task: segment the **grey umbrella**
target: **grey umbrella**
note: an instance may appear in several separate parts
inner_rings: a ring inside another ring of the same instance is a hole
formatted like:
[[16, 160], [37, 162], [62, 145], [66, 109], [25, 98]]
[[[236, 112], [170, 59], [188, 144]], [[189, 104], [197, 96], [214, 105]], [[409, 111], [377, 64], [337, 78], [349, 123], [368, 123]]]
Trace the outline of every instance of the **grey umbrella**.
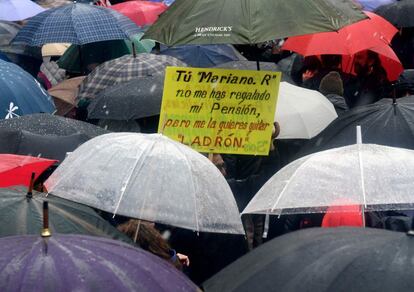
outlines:
[[161, 76], [151, 76], [138, 79], [134, 79], [126, 83], [121, 84], [109, 87], [98, 94], [92, 101], [88, 107], [88, 118], [92, 119], [129, 120], [158, 115], [160, 111], [163, 89], [164, 78]]

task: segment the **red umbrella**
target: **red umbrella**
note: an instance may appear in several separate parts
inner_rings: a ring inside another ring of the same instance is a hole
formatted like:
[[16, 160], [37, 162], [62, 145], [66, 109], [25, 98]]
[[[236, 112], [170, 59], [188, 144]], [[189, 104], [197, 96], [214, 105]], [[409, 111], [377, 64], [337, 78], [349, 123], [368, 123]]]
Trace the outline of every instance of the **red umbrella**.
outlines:
[[288, 50], [296, 52], [304, 56], [327, 54], [350, 55], [354, 54], [359, 51], [390, 43], [393, 37], [398, 31], [393, 25], [383, 18], [371, 12], [364, 12], [369, 18], [344, 27], [337, 32], [325, 32], [292, 37], [288, 38], [282, 47], [283, 50]]
[[[368, 49], [375, 52], [379, 55], [382, 67], [386, 70], [387, 76], [388, 81], [394, 81], [398, 79], [400, 74], [402, 73], [404, 69], [399, 59], [396, 55], [392, 48], [387, 45], [384, 45]], [[356, 76], [354, 69], [354, 55], [345, 55], [342, 59], [342, 71], [346, 73], [350, 73]]]
[[146, 1], [129, 1], [110, 6], [110, 8], [116, 10], [124, 15], [128, 17], [139, 26], [150, 25], [154, 23], [158, 18], [159, 15], [165, 11], [169, 7], [162, 3]]
[[321, 227], [330, 227], [349, 226], [362, 227], [363, 223], [361, 209], [360, 205], [351, 205], [347, 206], [333, 206], [329, 207], [326, 213], [323, 218]]
[[0, 154], [0, 187], [5, 187], [17, 185], [21, 185], [30, 186], [31, 173], [35, 173], [35, 179], [46, 170], [50, 166], [57, 162], [57, 160], [52, 160], [28, 156], [17, 155], [7, 154]]

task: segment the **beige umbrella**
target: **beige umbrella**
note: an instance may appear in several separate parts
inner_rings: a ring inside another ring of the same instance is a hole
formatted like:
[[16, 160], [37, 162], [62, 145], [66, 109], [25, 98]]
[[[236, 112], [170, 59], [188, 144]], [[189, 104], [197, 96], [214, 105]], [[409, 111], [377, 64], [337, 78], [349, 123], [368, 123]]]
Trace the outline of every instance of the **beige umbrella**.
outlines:
[[53, 87], [48, 90], [48, 92], [53, 98], [57, 110], [56, 115], [64, 116], [72, 110], [76, 105], [75, 99], [78, 93], [80, 83], [81, 83], [86, 76], [74, 77], [76, 78], [67, 79]]
[[54, 56], [62, 56], [69, 47], [72, 44], [68, 43], [51, 43], [49, 44], [43, 45], [41, 52], [43, 57]]

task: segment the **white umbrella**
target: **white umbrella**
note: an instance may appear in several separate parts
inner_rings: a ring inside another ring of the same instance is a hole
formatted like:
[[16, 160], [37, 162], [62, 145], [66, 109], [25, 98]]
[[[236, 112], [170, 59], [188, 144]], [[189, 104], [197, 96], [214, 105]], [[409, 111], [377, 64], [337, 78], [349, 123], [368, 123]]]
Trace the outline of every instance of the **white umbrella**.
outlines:
[[281, 82], [279, 90], [279, 94], [276, 109], [275, 120], [280, 124], [280, 133], [277, 139], [311, 139], [327, 127], [333, 120], [337, 118], [337, 115], [333, 105], [326, 97], [317, 91], [307, 89], [290, 84], [286, 82]]
[[409, 209], [414, 208], [414, 151], [405, 149], [382, 146], [371, 144], [357, 144], [350, 146], [342, 147], [316, 153], [294, 161], [279, 171], [265, 184], [248, 204], [243, 213], [270, 214], [286, 214], [324, 212], [329, 206], [345, 206], [341, 211], [347, 211], [346, 206], [350, 206], [350, 211], [354, 210], [352, 206], [359, 205], [364, 206], [366, 211]]
[[159, 134], [114, 133], [97, 137], [85, 143], [69, 155], [46, 182], [46, 186], [49, 192], [57, 196], [90, 206], [112, 213], [199, 231], [240, 234], [244, 233], [237, 206], [232, 193], [226, 181], [220, 172], [207, 158], [188, 147]]

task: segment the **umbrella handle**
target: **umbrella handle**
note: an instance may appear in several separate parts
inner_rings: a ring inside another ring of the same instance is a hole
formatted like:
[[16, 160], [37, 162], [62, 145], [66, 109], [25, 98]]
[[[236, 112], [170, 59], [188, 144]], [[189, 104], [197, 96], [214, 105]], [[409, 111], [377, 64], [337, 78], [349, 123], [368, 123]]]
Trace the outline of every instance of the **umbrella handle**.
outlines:
[[48, 201], [44, 200], [46, 201], [43, 201], [43, 227], [41, 232], [41, 236], [44, 237], [50, 237], [51, 235], [51, 233], [49, 229], [49, 218]]
[[35, 173], [33, 172], [32, 172], [28, 191], [26, 195], [27, 198], [32, 198], [33, 194], [32, 194], [34, 186], [35, 177]]

